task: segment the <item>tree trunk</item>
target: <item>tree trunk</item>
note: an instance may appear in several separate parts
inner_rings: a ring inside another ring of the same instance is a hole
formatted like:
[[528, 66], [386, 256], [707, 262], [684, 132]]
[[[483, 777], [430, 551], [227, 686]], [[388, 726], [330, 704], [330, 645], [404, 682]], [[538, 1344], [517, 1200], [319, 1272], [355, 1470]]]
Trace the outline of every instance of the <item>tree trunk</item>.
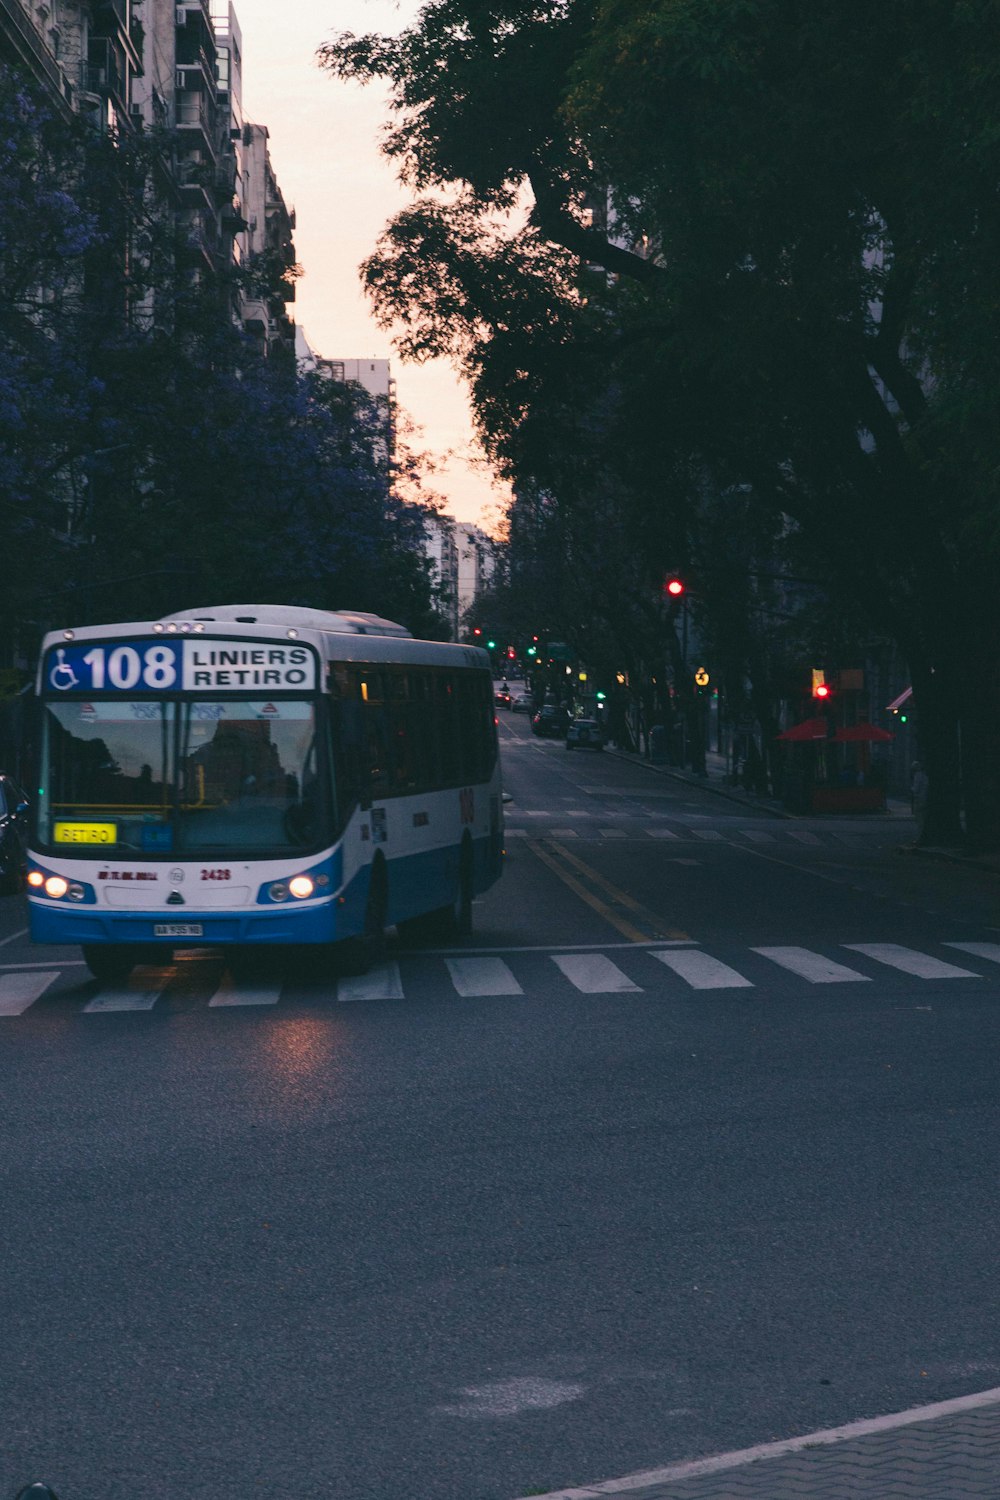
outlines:
[[959, 847], [964, 841], [961, 817], [961, 747], [958, 712], [949, 680], [940, 668], [936, 671], [925, 663], [911, 663], [914, 701], [918, 717], [918, 736], [923, 766], [928, 779], [926, 803], [918, 832], [918, 844], [925, 846]]
[[995, 656], [989, 652], [981, 652], [971, 661], [966, 661], [964, 676], [968, 685], [961, 717], [962, 789], [967, 844], [974, 853], [1000, 850], [1000, 680], [1000, 673]]

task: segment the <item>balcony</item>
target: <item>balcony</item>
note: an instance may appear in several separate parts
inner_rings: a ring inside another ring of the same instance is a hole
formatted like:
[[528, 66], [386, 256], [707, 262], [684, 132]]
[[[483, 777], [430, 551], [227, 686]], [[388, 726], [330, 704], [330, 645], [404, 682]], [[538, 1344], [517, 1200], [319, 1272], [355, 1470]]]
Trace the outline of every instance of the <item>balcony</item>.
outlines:
[[47, 88], [52, 98], [59, 104], [67, 116], [72, 110], [73, 88], [47, 46], [41, 34], [29, 18], [19, 0], [0, 0], [0, 33], [12, 48], [22, 63], [28, 67], [35, 80]]
[[127, 101], [128, 84], [127, 75], [120, 56], [109, 40], [90, 38], [87, 58], [81, 62], [80, 86], [86, 92], [114, 98], [123, 108]]
[[214, 163], [218, 155], [217, 116], [214, 104], [198, 93], [177, 98], [175, 108], [176, 127], [186, 140], [190, 137], [192, 145], [203, 147]]
[[94, 11], [94, 21], [91, 33], [92, 38], [108, 39], [114, 41], [126, 55], [133, 71], [142, 72], [141, 37], [133, 34], [138, 26], [138, 22], [130, 22], [129, 5], [128, 0], [96, 0]]

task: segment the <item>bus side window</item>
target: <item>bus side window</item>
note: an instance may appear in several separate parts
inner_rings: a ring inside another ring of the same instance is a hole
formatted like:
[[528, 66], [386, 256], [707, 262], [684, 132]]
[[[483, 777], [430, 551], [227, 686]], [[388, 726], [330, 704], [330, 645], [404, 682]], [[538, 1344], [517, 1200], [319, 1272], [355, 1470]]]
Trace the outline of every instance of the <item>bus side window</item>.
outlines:
[[441, 787], [456, 786], [461, 783], [461, 752], [454, 677], [449, 671], [438, 674], [435, 681], [435, 716], [437, 727]]
[[392, 785], [397, 794], [411, 794], [417, 787], [417, 776], [413, 730], [413, 705], [410, 699], [409, 675], [404, 668], [386, 672], [387, 719], [390, 743]]
[[386, 703], [381, 672], [365, 671], [362, 677], [363, 711], [371, 796], [373, 800], [391, 795], [390, 745]]
[[433, 677], [425, 670], [414, 668], [409, 671], [411, 696], [409, 723], [411, 750], [416, 790], [427, 791], [434, 788], [437, 778], [437, 755], [432, 690]]

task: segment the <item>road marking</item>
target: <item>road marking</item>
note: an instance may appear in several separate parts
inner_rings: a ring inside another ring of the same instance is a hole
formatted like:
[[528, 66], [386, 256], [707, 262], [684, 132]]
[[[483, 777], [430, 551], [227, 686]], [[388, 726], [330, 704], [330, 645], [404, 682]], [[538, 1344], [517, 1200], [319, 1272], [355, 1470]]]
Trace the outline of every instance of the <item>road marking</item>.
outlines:
[[631, 980], [605, 954], [585, 954], [553, 955], [553, 961], [576, 988], [584, 993], [641, 993], [641, 988]]
[[648, 836], [655, 839], [674, 840], [678, 839], [679, 835], [665, 828], [647, 828]]
[[669, 952], [661, 951], [651, 952], [651, 956], [669, 967], [693, 988], [701, 990], [728, 988], [754, 987], [752, 982], [712, 956], [699, 950], [674, 950]]
[[804, 830], [788, 830], [789, 837], [805, 844], [816, 845], [821, 844], [821, 839], [814, 833]]
[[736, 831], [751, 841], [757, 843], [772, 843], [776, 842], [775, 836], [767, 832], [749, 829], [741, 829]]
[[272, 1005], [278, 1002], [281, 988], [271, 985], [248, 983], [227, 972], [222, 978], [218, 988], [208, 1003], [210, 1007], [231, 1007]]
[[[618, 1478], [535, 1495], [535, 1500], [617, 1500], [626, 1492], [640, 1492], [709, 1474], [720, 1473], [788, 1455], [886, 1432], [1000, 1404], [1000, 1387], [907, 1410], [876, 1418], [861, 1419], [836, 1428], [818, 1430], [789, 1439], [776, 1441], [701, 1459], [682, 1461], [655, 1469], [632, 1473]], [[723, 1492], [713, 1486], [714, 1493]]]
[[[0, 965], [0, 972], [34, 969], [45, 969], [51, 967], [52, 959], [47, 961], [23, 963]], [[66, 960], [58, 961], [60, 970], [69, 967], [86, 967], [85, 960]]]
[[1000, 962], [1000, 944], [988, 942], [946, 942], [944, 946], [952, 947], [993, 962]]
[[[599, 837], [606, 839], [624, 839], [628, 837], [627, 833], [624, 830], [616, 828], [601, 828], [599, 831]], [[556, 829], [551, 832], [555, 833]]]
[[[529, 848], [574, 894], [625, 937], [638, 944], [646, 941], [647, 935], [625, 919], [620, 917], [602, 900], [590, 891], [539, 841], [532, 841]], [[563, 846], [559, 845], [559, 849], [565, 858], [572, 859]]]
[[342, 978], [337, 981], [337, 1001], [346, 1002], [403, 998], [402, 982], [398, 963], [391, 961], [373, 967], [367, 974]]
[[151, 1010], [175, 973], [174, 967], [162, 968], [143, 967], [137, 971], [135, 977], [122, 986], [103, 989], [82, 1009], [89, 1013], [120, 1011], [136, 1011]]
[[52, 982], [59, 977], [59, 971], [47, 971], [45, 972], [24, 972], [7, 974], [0, 978], [0, 1016], [14, 1016], [19, 1015], [39, 998]]
[[551, 831], [552, 836], [562, 838], [569, 838], [578, 839], [580, 835], [578, 829], [574, 828], [553, 828]]
[[694, 836], [703, 840], [720, 841], [723, 839], [722, 833], [716, 830], [692, 830]]
[[841, 945], [851, 950], [858, 952], [876, 961], [914, 976], [929, 979], [966, 978], [977, 978], [982, 977], [968, 970], [944, 962], [931, 956], [901, 945], [891, 943], [879, 944], [863, 943]]
[[28, 934], [28, 927], [17, 931], [0, 940], [0, 947]]
[[500, 958], [447, 958], [446, 962], [455, 988], [458, 994], [464, 997], [472, 997], [498, 995], [521, 995], [523, 991], [508, 966]]
[[753, 951], [813, 983], [852, 982], [870, 982], [869, 977], [831, 960], [811, 950], [792, 946], [778, 947], [754, 947]]
[[[626, 936], [638, 935], [638, 941], [643, 942], [651, 938], [660, 937], [675, 941], [689, 941], [688, 933], [665, 926], [658, 916], [605, 878], [582, 859], [551, 839], [551, 849], [591, 884], [610, 898], [611, 906], [598, 902], [596, 907]], [[648, 930], [644, 932], [612, 911], [615, 906], [621, 907], [635, 916]], [[556, 862], [552, 867], [568, 885], [572, 878]], [[587, 904], [595, 904], [590, 899]]]

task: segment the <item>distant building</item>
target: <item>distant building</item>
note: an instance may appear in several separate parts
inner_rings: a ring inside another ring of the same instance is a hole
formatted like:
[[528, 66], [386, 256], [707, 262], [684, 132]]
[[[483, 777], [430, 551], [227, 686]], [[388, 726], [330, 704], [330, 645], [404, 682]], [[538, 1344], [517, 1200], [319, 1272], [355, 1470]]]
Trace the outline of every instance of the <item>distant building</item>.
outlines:
[[463, 635], [465, 622], [475, 607], [478, 597], [492, 581], [495, 565], [494, 545], [486, 533], [472, 523], [460, 522], [447, 515], [429, 514], [425, 523], [427, 535], [425, 549], [432, 566], [436, 580], [445, 593], [444, 606], [451, 628], [452, 638], [457, 640]]
[[264, 354], [272, 354], [279, 348], [292, 361], [296, 356], [296, 329], [285, 308], [295, 297], [294, 282], [283, 280], [284, 273], [295, 265], [295, 254], [292, 236], [295, 225], [295, 212], [287, 208], [272, 166], [267, 145], [269, 134], [266, 127], [247, 123], [241, 130], [245, 161], [243, 211], [246, 216], [246, 264], [251, 273], [256, 267], [261, 273], [259, 282], [251, 284], [243, 297], [242, 318], [245, 329], [260, 340]]
[[341, 383], [352, 382], [361, 386], [374, 400], [383, 433], [375, 446], [376, 457], [385, 464], [388, 475], [395, 457], [395, 424], [396, 388], [389, 359], [365, 359], [329, 358], [319, 355], [312, 349], [302, 327], [295, 329], [296, 362], [299, 371], [306, 374], [315, 373]]

